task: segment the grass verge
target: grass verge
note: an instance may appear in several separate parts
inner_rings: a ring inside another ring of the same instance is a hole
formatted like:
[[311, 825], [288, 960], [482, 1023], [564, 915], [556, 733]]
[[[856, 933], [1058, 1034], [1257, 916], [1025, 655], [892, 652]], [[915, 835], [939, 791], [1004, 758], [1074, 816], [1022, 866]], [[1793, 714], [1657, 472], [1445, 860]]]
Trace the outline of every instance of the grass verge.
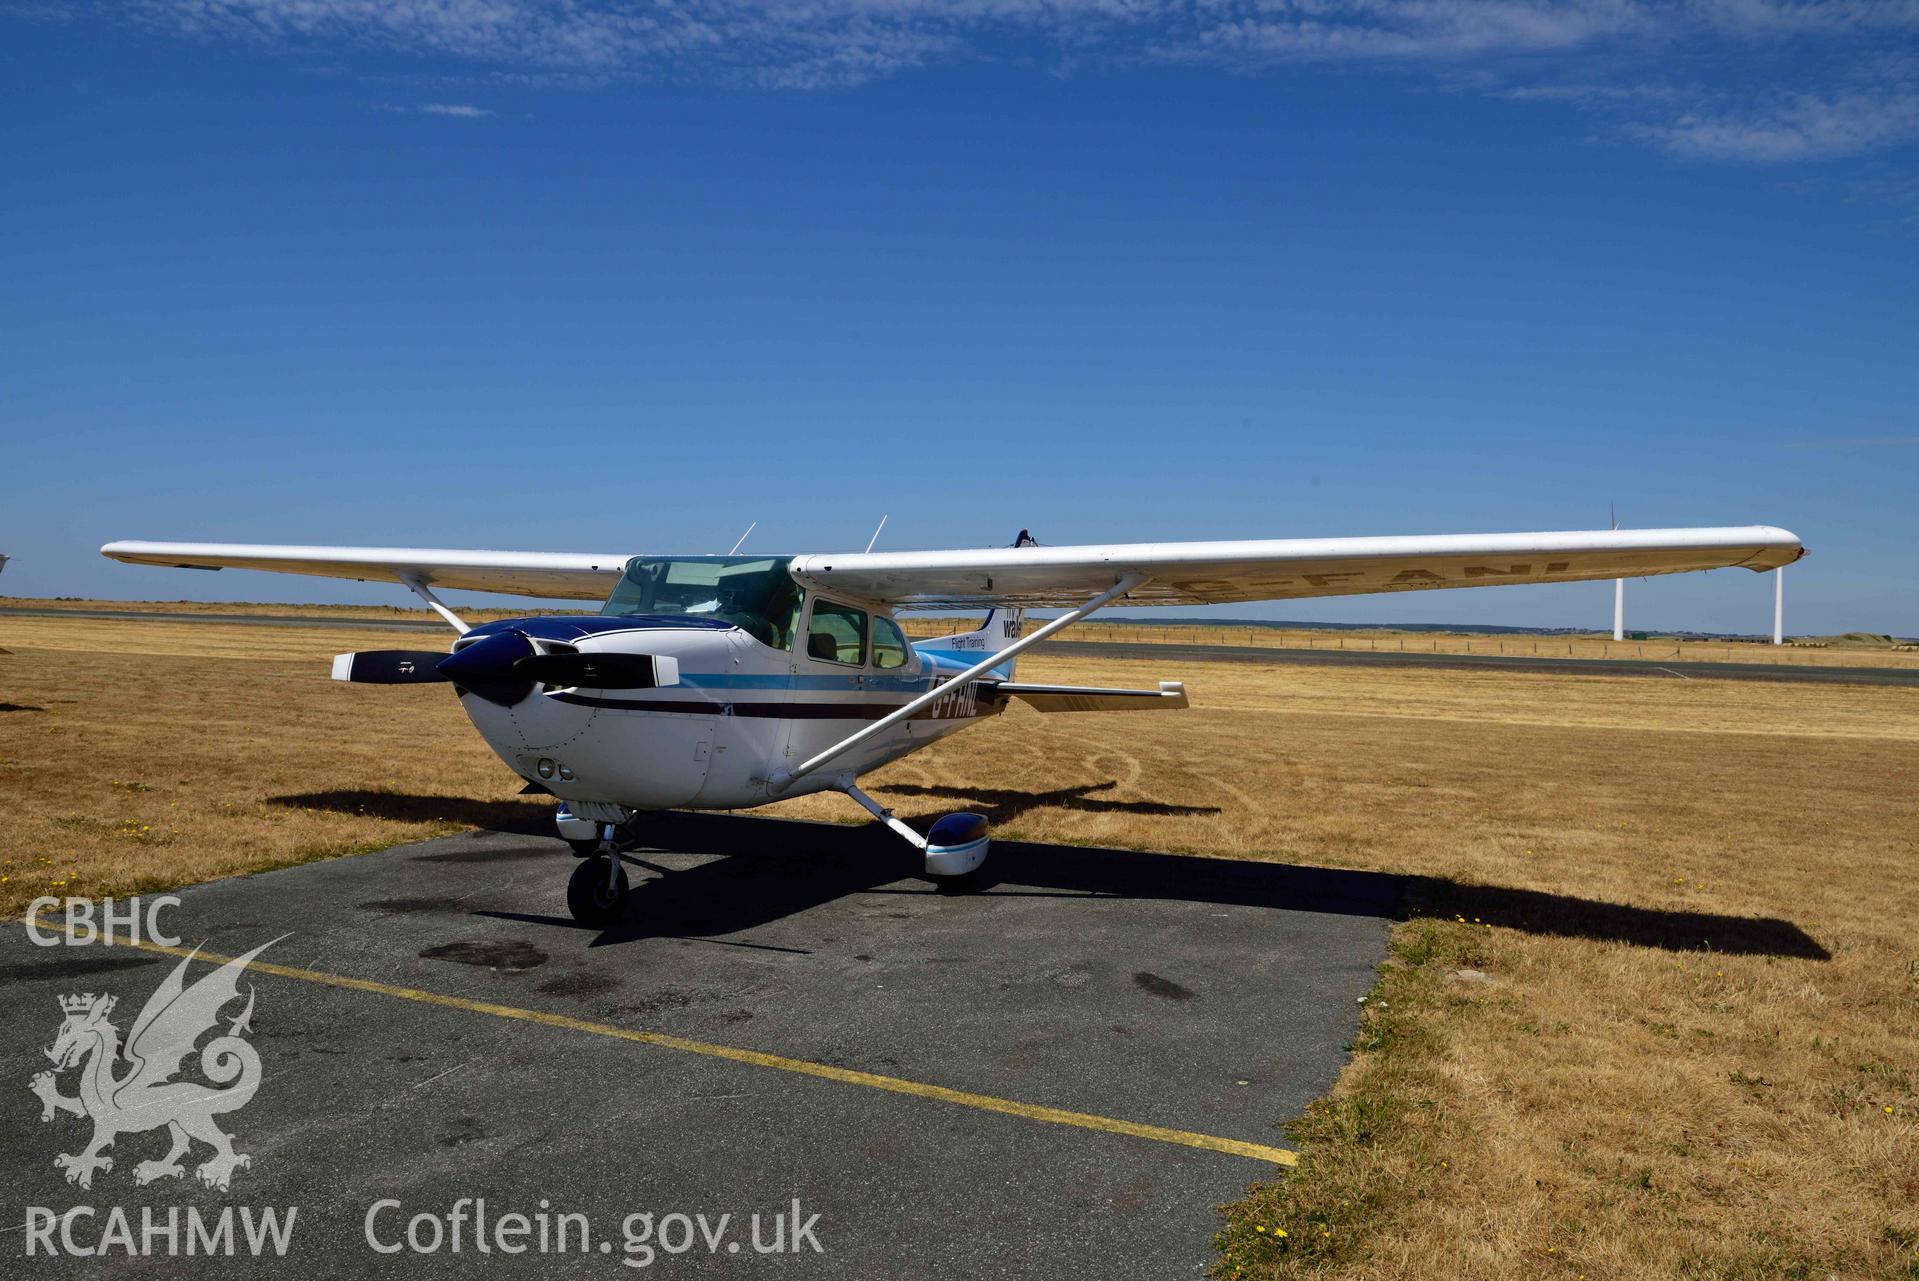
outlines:
[[[871, 776], [869, 786], [910, 818], [975, 807], [1008, 839], [1187, 852], [1359, 870], [1406, 886], [1412, 916], [1393, 933], [1391, 961], [1358, 1020], [1354, 1059], [1326, 1100], [1289, 1124], [1302, 1166], [1227, 1210], [1221, 1276], [1378, 1278], [1913, 1277], [1919, 1231], [1919, 877], [1919, 797], [1913, 786], [1919, 689], [1217, 663], [1188, 673], [1151, 662], [1038, 658], [1020, 670], [1033, 680], [1133, 686], [1188, 675], [1195, 707], [1169, 715], [1042, 716], [1021, 708]], [[546, 814], [479, 742], [444, 689], [343, 687], [325, 676], [332, 652], [394, 645], [391, 633], [325, 629], [0, 618], [0, 778], [0, 914], [16, 914], [35, 893], [126, 894], [481, 826], [543, 823]], [[864, 821], [842, 798], [806, 797], [775, 808], [808, 817]], [[1220, 1014], [1268, 1019], [1283, 1038], [1285, 1011]]]

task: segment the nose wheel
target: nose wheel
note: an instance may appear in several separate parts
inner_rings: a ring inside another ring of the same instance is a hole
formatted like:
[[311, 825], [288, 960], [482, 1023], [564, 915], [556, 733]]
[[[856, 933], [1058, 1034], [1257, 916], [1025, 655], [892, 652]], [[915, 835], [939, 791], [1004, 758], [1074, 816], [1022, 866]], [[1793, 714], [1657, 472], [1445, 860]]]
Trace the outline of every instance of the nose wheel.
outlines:
[[583, 858], [570, 877], [567, 889], [567, 906], [572, 917], [582, 925], [603, 928], [617, 922], [625, 912], [630, 894], [629, 880], [614, 843], [614, 827], [608, 823], [603, 828], [597, 852]]
[[603, 928], [616, 922], [623, 914], [630, 896], [629, 882], [624, 869], [613, 855], [595, 855], [584, 860], [576, 867], [567, 887], [567, 906], [572, 917], [583, 925]]

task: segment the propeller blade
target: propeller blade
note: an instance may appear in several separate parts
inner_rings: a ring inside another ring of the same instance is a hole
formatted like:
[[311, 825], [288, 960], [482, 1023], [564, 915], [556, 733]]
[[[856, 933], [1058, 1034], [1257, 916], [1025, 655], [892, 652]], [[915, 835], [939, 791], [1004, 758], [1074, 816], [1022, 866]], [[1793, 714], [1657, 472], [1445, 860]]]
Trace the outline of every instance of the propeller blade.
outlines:
[[548, 686], [614, 689], [638, 689], [653, 688], [660, 684], [655, 660], [652, 656], [626, 653], [550, 653], [525, 656], [513, 664], [514, 674]]
[[332, 679], [357, 683], [392, 684], [439, 683], [449, 679], [437, 670], [437, 665], [448, 656], [443, 652], [392, 650], [381, 650], [339, 654], [333, 660]]

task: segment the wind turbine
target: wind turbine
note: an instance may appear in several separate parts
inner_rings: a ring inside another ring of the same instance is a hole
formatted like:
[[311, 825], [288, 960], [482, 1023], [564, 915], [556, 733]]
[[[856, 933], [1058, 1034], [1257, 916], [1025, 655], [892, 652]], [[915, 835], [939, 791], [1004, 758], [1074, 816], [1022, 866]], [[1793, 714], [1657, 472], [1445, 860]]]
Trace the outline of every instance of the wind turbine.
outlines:
[[1776, 645], [1783, 645], [1783, 598], [1784, 594], [1783, 573], [1783, 566], [1773, 571], [1775, 580], [1775, 590], [1773, 636], [1772, 643]]
[[[1624, 595], [1625, 581], [1623, 577], [1615, 580], [1615, 602], [1613, 628], [1613, 641], [1624, 641]], [[1611, 520], [1611, 528], [1616, 531], [1619, 527], [1616, 512], [1616, 506], [1609, 501], [1609, 513]]]

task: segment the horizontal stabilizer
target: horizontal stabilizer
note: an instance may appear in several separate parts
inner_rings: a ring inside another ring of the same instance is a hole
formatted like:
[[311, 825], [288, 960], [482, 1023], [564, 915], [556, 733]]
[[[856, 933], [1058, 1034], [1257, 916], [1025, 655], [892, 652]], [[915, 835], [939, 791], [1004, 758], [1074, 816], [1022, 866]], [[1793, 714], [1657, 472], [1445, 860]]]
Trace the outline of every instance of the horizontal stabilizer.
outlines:
[[1132, 710], [1171, 710], [1188, 708], [1189, 703], [1183, 682], [1161, 681], [1157, 690], [1141, 690], [1048, 685], [1006, 682], [982, 685], [1000, 695], [1020, 698], [1040, 712], [1074, 712]]

